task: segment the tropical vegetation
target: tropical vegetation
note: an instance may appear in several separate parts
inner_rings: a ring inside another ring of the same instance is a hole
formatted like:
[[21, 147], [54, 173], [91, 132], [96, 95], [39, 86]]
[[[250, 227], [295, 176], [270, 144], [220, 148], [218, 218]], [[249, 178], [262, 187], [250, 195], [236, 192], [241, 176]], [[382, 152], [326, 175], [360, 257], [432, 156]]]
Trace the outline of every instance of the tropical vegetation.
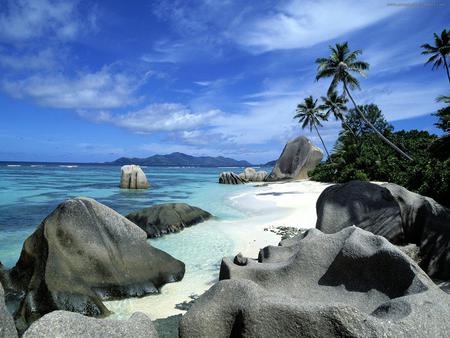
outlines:
[[[318, 166], [310, 175], [313, 180], [328, 182], [345, 182], [356, 179], [360, 180], [385, 181], [396, 183], [408, 189], [433, 198], [442, 204], [450, 206], [450, 95], [439, 95], [436, 100], [445, 105], [432, 115], [437, 117], [436, 127], [444, 132], [440, 137], [425, 131], [412, 130], [395, 132], [393, 127], [385, 118], [382, 112], [376, 104], [358, 105], [352, 95], [352, 91], [361, 88], [357, 75], [366, 77], [366, 72], [369, 68], [369, 63], [359, 60], [362, 50], [351, 51], [347, 42], [330, 47], [331, 53], [329, 57], [316, 59], [318, 67], [316, 79], [332, 78], [326, 96], [321, 97], [322, 103], [318, 106], [317, 101], [310, 96], [297, 106], [297, 116], [305, 129], [308, 125], [311, 131], [314, 127], [328, 155], [327, 159]], [[433, 64], [433, 70], [443, 66], [450, 82], [448, 59], [450, 55], [450, 31], [444, 29], [440, 35], [434, 33], [434, 45], [422, 44], [423, 54], [432, 54], [425, 64]], [[340, 122], [342, 128], [331, 155], [325, 145], [318, 129], [331, 115]], [[349, 109], [346, 104], [351, 101], [353, 108]], [[342, 93], [338, 91], [342, 85]]]

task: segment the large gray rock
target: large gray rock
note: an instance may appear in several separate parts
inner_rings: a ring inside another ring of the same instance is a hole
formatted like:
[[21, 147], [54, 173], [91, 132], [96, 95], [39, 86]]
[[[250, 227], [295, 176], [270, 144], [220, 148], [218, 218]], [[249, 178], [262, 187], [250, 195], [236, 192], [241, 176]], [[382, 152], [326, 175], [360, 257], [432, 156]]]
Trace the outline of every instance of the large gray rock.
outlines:
[[136, 165], [125, 165], [121, 167], [121, 175], [120, 188], [127, 189], [147, 189], [149, 186], [145, 173], [142, 170], [140, 166]]
[[54, 311], [44, 316], [32, 324], [28, 330], [24, 333], [23, 338], [57, 338], [61, 337], [68, 338], [92, 337], [99, 338], [120, 338], [124, 337], [143, 338], [157, 338], [158, 336], [154, 326], [151, 321], [145, 314], [137, 312], [132, 315], [129, 320], [121, 320], [97, 319], [84, 316], [76, 313], [65, 311]]
[[450, 297], [437, 286], [413, 261], [385, 239], [355, 227], [350, 227], [331, 235], [324, 234], [318, 230], [312, 229], [303, 234], [282, 242], [280, 247], [268, 246], [260, 252], [259, 262], [248, 258], [245, 262], [240, 258], [236, 264], [230, 259], [224, 259], [221, 268], [221, 281], [200, 297], [183, 318], [180, 327], [180, 337], [386, 337], [448, 337], [450, 333]]
[[25, 295], [17, 314], [17, 327], [22, 330], [39, 317], [54, 310], [67, 310], [91, 316], [106, 315], [108, 311], [102, 300], [157, 293], [160, 287], [166, 283], [181, 280], [186, 269], [183, 263], [164, 252], [149, 245], [146, 240], [147, 236], [145, 232], [133, 223], [113, 210], [89, 198], [77, 198], [67, 200], [61, 204], [40, 224], [36, 230], [25, 242], [18, 263], [9, 272], [9, 277], [11, 292], [21, 292]]
[[310, 140], [303, 136], [299, 136], [293, 140], [289, 141], [285, 146], [271, 173], [266, 180], [269, 181], [275, 181], [291, 179], [304, 179], [308, 178], [308, 172], [312, 171], [319, 164], [323, 157], [323, 154], [321, 150], [313, 145]]
[[222, 184], [242, 184], [246, 183], [246, 180], [243, 179], [236, 174], [232, 172], [222, 172], [219, 177], [219, 183]]
[[4, 296], [4, 292], [1, 282], [0, 284], [0, 338], [12, 338], [17, 337], [17, 332], [15, 326], [14, 321], [11, 315], [6, 307]]
[[183, 203], [167, 203], [163, 204], [157, 205], [134, 212], [126, 216], [126, 218], [133, 222], [146, 232], [149, 238], [159, 237], [165, 234], [182, 231], [185, 228], [207, 220], [213, 216], [209, 213], [199, 208]]
[[403, 187], [390, 183], [379, 185], [367, 182], [353, 181], [347, 183], [333, 185], [324, 190], [317, 201], [317, 222], [316, 227], [326, 233], [334, 233], [350, 225], [354, 225], [386, 238], [394, 244], [403, 245], [411, 243], [416, 244], [419, 248], [420, 266], [432, 277], [437, 279], [450, 280], [450, 210], [439, 204], [432, 199], [409, 191]]

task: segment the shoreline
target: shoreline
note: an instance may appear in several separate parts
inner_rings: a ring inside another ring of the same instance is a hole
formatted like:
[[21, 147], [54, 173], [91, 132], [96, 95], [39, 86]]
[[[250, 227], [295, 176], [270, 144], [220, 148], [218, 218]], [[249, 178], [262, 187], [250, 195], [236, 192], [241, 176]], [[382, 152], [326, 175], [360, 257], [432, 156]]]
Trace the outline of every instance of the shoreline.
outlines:
[[218, 248], [219, 253], [226, 252], [225, 256], [234, 256], [240, 252], [246, 257], [257, 258], [260, 249], [269, 245], [278, 245], [282, 236], [266, 230], [268, 228], [284, 226], [299, 228], [310, 228], [315, 227], [316, 219], [316, 212], [315, 207], [316, 201], [322, 191], [331, 184], [309, 181], [305, 180], [264, 184], [253, 183], [248, 185], [248, 190], [228, 194], [223, 201], [227, 206], [237, 210], [245, 216], [238, 219], [211, 220], [185, 229], [181, 233], [167, 235], [160, 240], [150, 240], [151, 244], [158, 248], [170, 236], [176, 236], [180, 244], [180, 254], [176, 258], [183, 260], [184, 250], [194, 250], [188, 253], [200, 257], [196, 262], [186, 262], [186, 273], [182, 281], [165, 285], [157, 295], [150, 295], [140, 298], [130, 298], [122, 300], [104, 302], [111, 312], [115, 312], [107, 318], [120, 319], [127, 319], [136, 311], [144, 312], [153, 320], [186, 313], [184, 310], [176, 309], [174, 305], [191, 301], [193, 296], [200, 295], [209, 289], [218, 279], [218, 274], [222, 257], [217, 256], [215, 261], [205, 262], [201, 260], [202, 255], [207, 256], [209, 252], [202, 252], [203, 248], [196, 245], [199, 243], [191, 243], [192, 238], [199, 238], [199, 242], [205, 243], [209, 239], [201, 236], [221, 236], [224, 247]]

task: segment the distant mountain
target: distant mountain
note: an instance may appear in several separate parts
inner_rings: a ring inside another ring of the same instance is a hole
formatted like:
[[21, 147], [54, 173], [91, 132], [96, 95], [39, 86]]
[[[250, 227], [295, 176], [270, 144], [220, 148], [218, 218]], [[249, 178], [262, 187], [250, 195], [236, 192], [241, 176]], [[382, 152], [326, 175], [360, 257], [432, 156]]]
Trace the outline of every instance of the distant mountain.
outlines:
[[253, 165], [248, 162], [241, 160], [236, 160], [220, 156], [218, 157], [203, 156], [197, 157], [178, 152], [165, 155], [156, 155], [145, 158], [132, 158], [122, 157], [108, 164], [124, 165], [129, 164], [133, 164], [149, 166], [185, 166], [208, 167], [248, 167]]
[[274, 161], [270, 161], [264, 164], [264, 166], [275, 166], [275, 165], [277, 161], [278, 160], [272, 160]]

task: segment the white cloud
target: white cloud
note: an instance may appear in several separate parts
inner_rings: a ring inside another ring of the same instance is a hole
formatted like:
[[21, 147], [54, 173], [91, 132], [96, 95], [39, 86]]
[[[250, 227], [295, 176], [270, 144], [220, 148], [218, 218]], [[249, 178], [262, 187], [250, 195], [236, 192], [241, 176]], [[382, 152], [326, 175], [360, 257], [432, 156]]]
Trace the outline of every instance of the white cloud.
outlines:
[[391, 7], [380, 1], [338, 0], [334, 1], [324, 0], [293, 0], [281, 4], [267, 15], [261, 15], [254, 19], [244, 20], [229, 31], [229, 37], [253, 52], [264, 52], [274, 50], [309, 47], [328, 40], [333, 39], [350, 32], [365, 27], [391, 15], [398, 11], [400, 7]]
[[[95, 112], [97, 113], [88, 112], [81, 113], [82, 116], [94, 121], [102, 123], [110, 123], [120, 127], [125, 128], [134, 132], [143, 133], [147, 133], [159, 131], [187, 131], [210, 124], [211, 120], [222, 114], [219, 110], [210, 110], [205, 112], [199, 113], [192, 112], [189, 108], [181, 104], [175, 103], [159, 103], [149, 105], [140, 110], [124, 113], [113, 114], [108, 112]], [[190, 135], [186, 133], [186, 138]]]
[[[54, 0], [7, 0], [2, 5], [2, 14], [0, 14], [0, 40], [7, 41], [22, 41], [44, 36], [45, 37], [56, 37], [63, 40], [69, 40], [75, 38], [86, 26], [80, 21], [77, 5], [78, 1]], [[87, 22], [93, 25], [96, 21], [92, 19], [93, 13], [90, 13]]]
[[5, 53], [4, 51], [0, 51], [0, 66], [1, 66], [9, 70], [17, 71], [26, 70], [31, 70], [54, 69], [58, 67], [58, 57], [52, 49], [48, 48], [32, 53], [25, 54], [17, 53]]
[[82, 109], [103, 109], [118, 108], [130, 105], [138, 101], [135, 92], [142, 83], [142, 79], [128, 73], [113, 70], [111, 66], [104, 66], [101, 70], [92, 73], [82, 72], [73, 77], [61, 74], [50, 75], [36, 74], [22, 80], [18, 80], [4, 79], [1, 83], [2, 88], [10, 95], [17, 98], [25, 98], [29, 97], [36, 101], [40, 105], [57, 108]]

